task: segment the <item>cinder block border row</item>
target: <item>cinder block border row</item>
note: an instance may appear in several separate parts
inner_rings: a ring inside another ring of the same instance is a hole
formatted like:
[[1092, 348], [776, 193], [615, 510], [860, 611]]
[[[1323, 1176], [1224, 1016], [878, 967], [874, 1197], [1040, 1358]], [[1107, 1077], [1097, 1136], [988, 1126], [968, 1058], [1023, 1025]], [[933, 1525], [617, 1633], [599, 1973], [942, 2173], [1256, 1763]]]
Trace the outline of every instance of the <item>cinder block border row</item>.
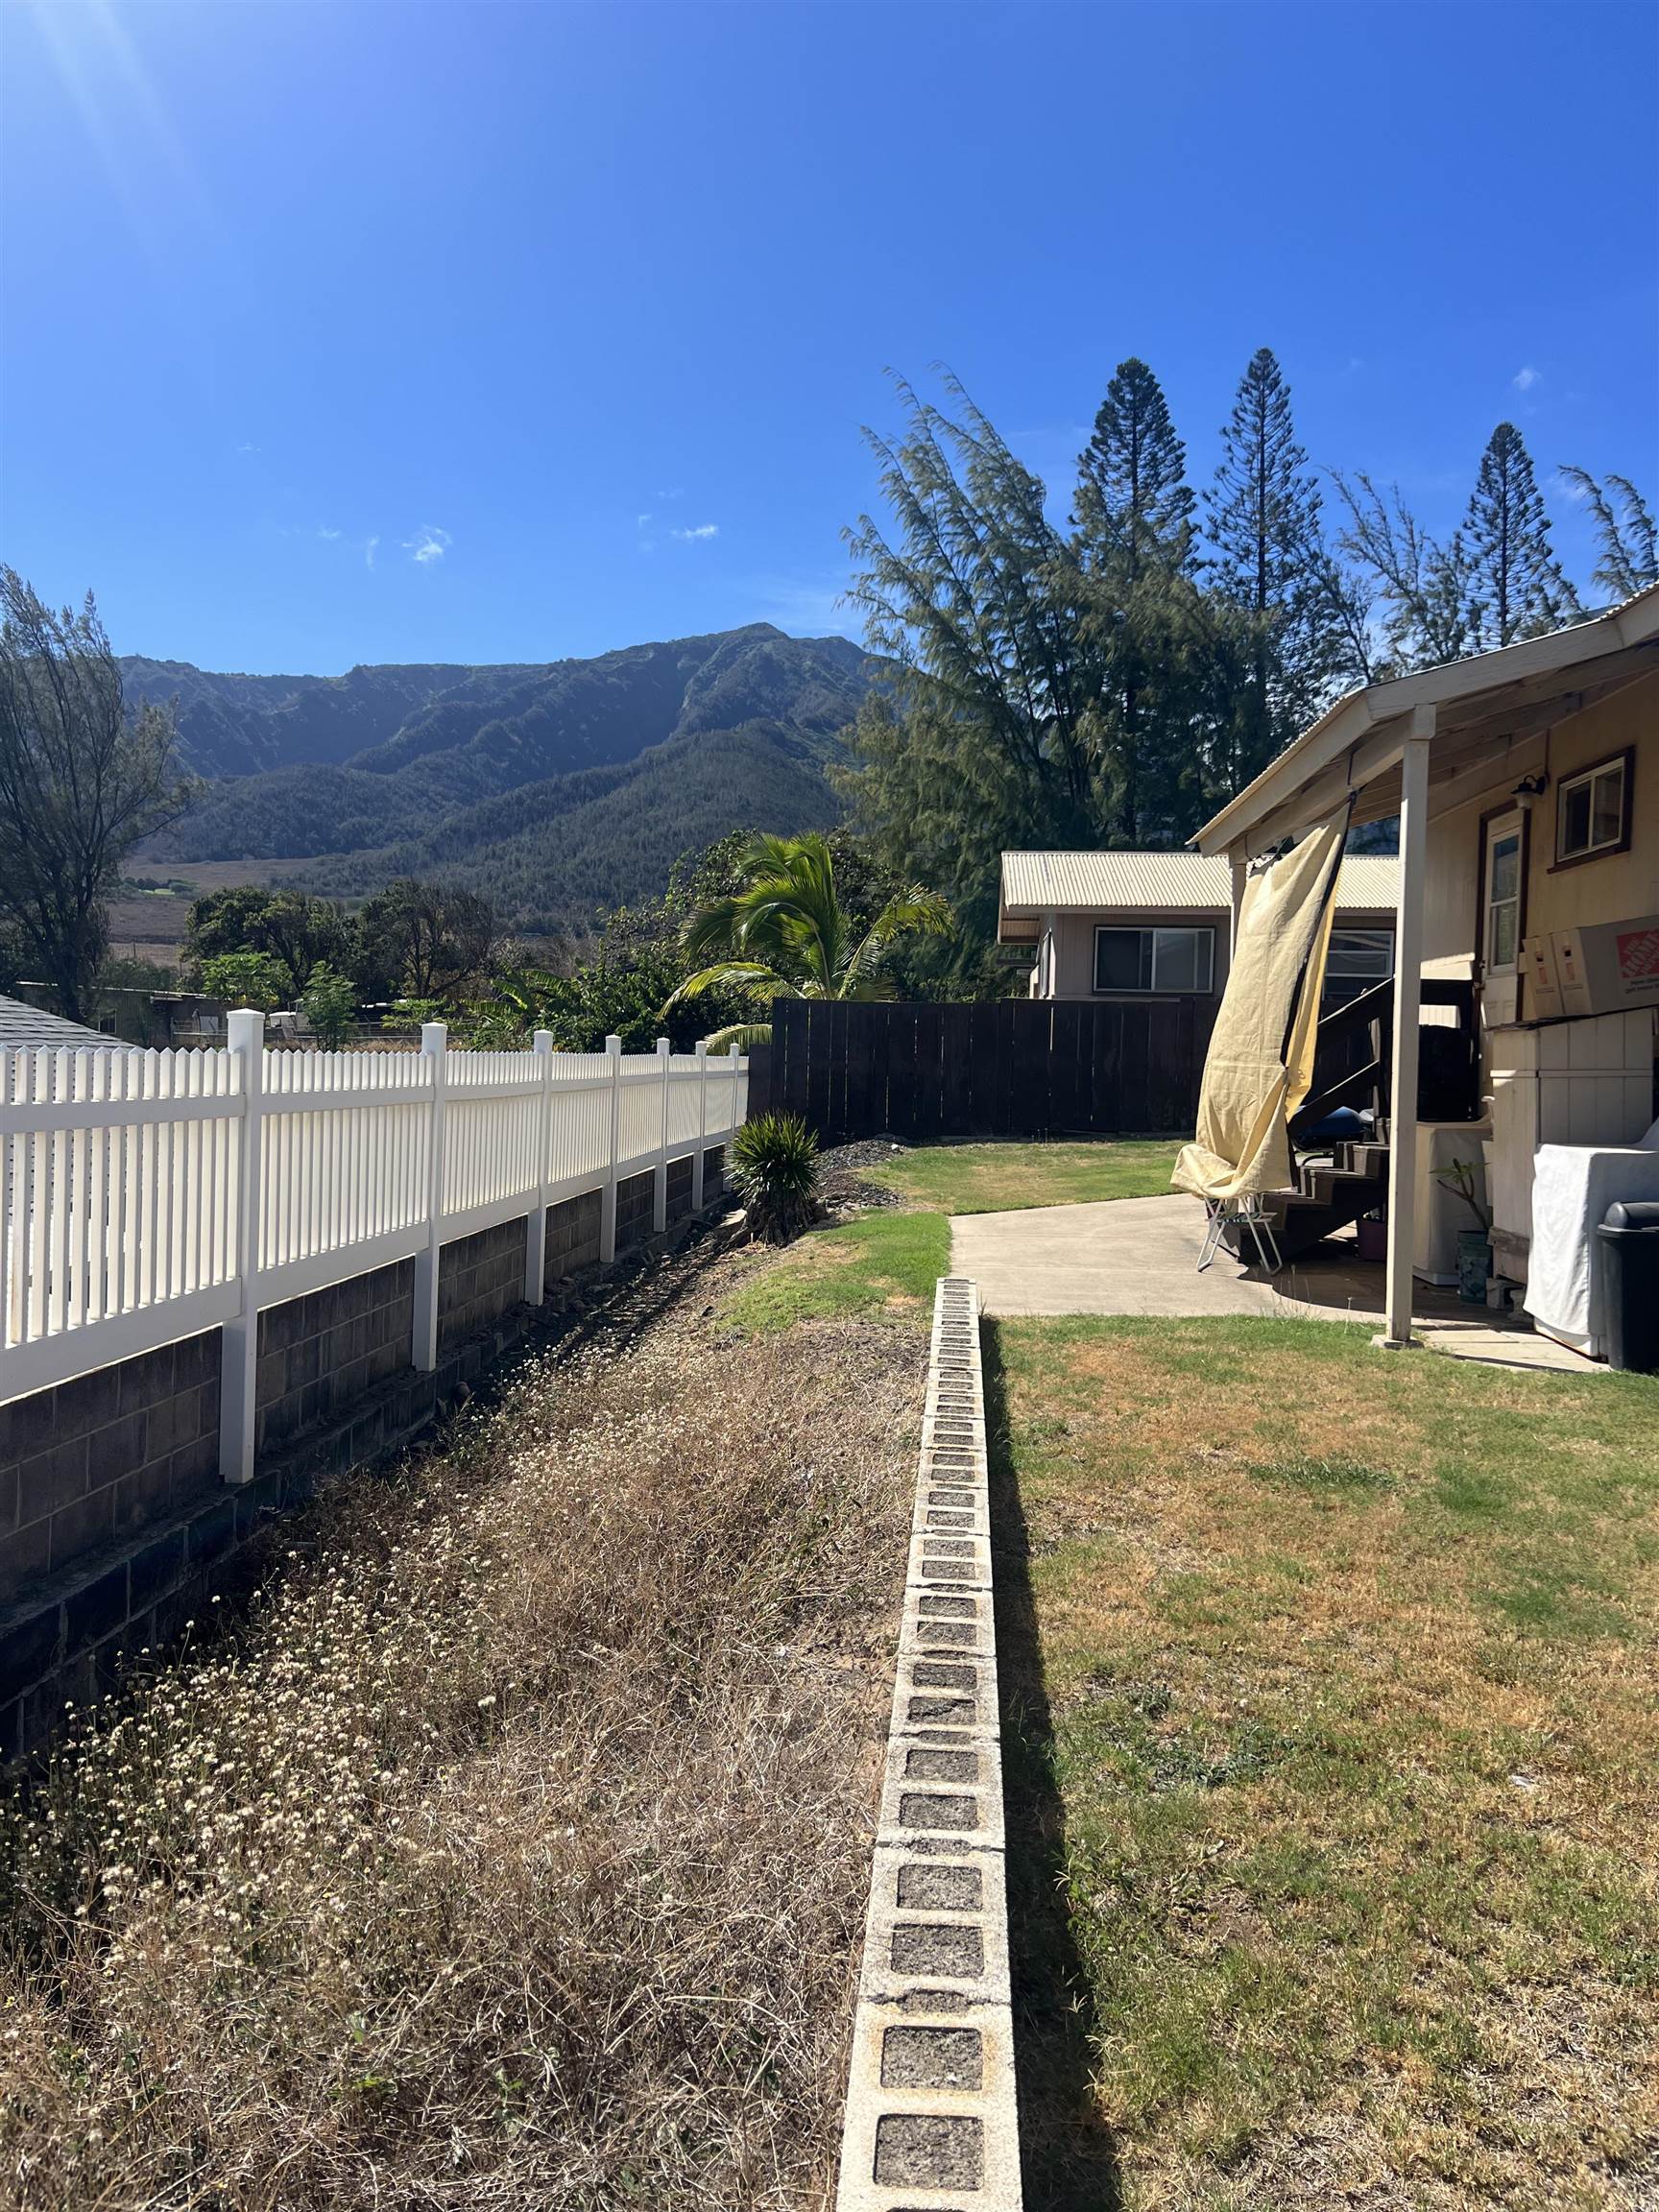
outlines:
[[1022, 2212], [1004, 1869], [1004, 1836], [986, 1448], [976, 1285], [949, 1276], [937, 1284], [921, 1454], [844, 2121], [836, 2212]]

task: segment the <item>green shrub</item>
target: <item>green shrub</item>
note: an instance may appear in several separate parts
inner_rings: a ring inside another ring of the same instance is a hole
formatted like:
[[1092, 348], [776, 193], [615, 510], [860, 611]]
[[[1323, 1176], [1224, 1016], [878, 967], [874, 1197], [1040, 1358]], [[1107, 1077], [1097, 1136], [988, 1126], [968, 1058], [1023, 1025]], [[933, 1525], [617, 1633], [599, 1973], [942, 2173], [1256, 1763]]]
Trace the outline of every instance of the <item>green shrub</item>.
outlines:
[[737, 1132], [732, 1146], [731, 1176], [745, 1202], [751, 1229], [770, 1242], [787, 1242], [816, 1216], [819, 1168], [817, 1138], [798, 1116], [767, 1114], [749, 1121]]

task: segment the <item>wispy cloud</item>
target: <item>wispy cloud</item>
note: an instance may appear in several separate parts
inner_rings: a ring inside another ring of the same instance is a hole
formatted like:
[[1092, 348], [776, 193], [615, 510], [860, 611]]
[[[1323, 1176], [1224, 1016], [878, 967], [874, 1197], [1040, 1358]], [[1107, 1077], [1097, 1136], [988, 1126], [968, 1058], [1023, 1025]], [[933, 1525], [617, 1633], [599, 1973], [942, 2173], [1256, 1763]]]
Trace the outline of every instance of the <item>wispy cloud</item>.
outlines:
[[423, 525], [415, 538], [402, 541], [403, 548], [417, 565], [428, 567], [442, 560], [452, 541], [449, 533], [439, 526]]
[[252, 455], [260, 452], [260, 448], [255, 443], [244, 442], [237, 445], [234, 449], [237, 454], [243, 456]]
[[380, 540], [377, 535], [372, 535], [365, 541], [364, 549], [365, 566], [372, 571], [375, 566], [375, 558]]
[[1557, 496], [1570, 503], [1578, 504], [1587, 500], [1590, 494], [1587, 486], [1577, 478], [1568, 476], [1558, 470], [1552, 478], [1551, 489]]
[[[693, 526], [661, 528], [654, 511], [637, 513], [636, 525], [639, 551], [653, 554], [664, 539], [685, 544], [707, 542], [720, 536], [720, 526], [712, 521]], [[677, 492], [657, 494], [661, 499], [681, 496]]]
[[1513, 389], [1520, 393], [1529, 392], [1542, 381], [1542, 373], [1532, 366], [1525, 364], [1511, 379]]
[[321, 540], [327, 541], [334, 541], [339, 540], [343, 534], [341, 530], [327, 525], [319, 525], [317, 535]]

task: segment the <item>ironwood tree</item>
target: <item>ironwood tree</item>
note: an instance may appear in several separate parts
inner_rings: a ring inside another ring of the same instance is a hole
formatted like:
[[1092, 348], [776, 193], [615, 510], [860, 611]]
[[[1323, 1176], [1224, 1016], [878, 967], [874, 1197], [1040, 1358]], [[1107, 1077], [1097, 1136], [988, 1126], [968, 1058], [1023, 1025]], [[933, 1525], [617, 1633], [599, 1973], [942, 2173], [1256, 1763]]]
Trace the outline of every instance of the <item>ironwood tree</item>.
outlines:
[[90, 1019], [108, 942], [107, 902], [125, 856], [141, 839], [180, 817], [199, 786], [180, 770], [172, 711], [146, 700], [132, 715], [125, 709], [121, 672], [89, 592], [80, 613], [48, 609], [20, 574], [0, 566], [0, 933], [10, 940], [24, 971], [50, 986], [60, 1014], [75, 1022]]
[[1659, 581], [1659, 537], [1652, 509], [1632, 482], [1623, 475], [1609, 474], [1599, 482], [1583, 468], [1564, 465], [1559, 473], [1573, 494], [1587, 501], [1597, 528], [1598, 559], [1592, 580], [1615, 603]]

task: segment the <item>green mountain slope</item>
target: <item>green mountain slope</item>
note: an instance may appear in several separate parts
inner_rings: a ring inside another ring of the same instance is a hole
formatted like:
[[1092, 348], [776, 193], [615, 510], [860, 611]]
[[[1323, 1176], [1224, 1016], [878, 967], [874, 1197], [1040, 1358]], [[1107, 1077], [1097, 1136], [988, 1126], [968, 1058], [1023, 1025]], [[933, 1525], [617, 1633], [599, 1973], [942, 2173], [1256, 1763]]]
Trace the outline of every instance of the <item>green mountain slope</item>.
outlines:
[[373, 852], [357, 852], [322, 861], [299, 879], [308, 888], [352, 897], [403, 874], [457, 879], [485, 894], [520, 928], [535, 930], [584, 926], [599, 911], [661, 891], [675, 859], [740, 828], [792, 832], [832, 827], [842, 810], [824, 772], [837, 750], [830, 740], [802, 736], [771, 722], [751, 722], [736, 730], [678, 737], [630, 762], [547, 780], [454, 815], [426, 835]]
[[657, 891], [681, 852], [744, 825], [789, 830], [829, 825], [840, 813], [825, 771], [870, 682], [865, 655], [844, 638], [793, 639], [764, 623], [733, 632], [633, 647], [580, 661], [470, 668], [439, 665], [355, 669], [340, 679], [219, 676], [177, 662], [124, 662], [130, 695], [178, 698], [182, 747], [190, 764], [212, 779], [201, 805], [156, 843], [147, 857], [183, 862], [316, 858], [307, 881], [350, 896], [402, 872], [457, 875], [493, 896], [520, 926], [584, 921], [595, 908]]

